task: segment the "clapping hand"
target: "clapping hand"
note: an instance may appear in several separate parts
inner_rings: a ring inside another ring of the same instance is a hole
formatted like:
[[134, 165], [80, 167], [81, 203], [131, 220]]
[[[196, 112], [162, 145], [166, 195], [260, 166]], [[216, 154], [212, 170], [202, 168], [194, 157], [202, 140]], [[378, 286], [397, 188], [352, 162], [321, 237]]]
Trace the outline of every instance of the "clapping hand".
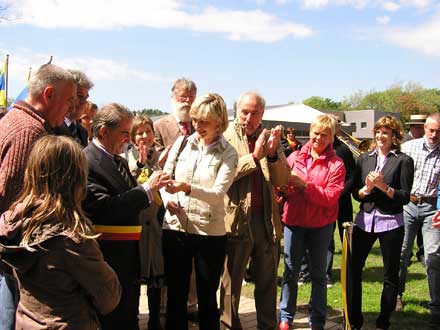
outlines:
[[148, 147], [144, 141], [140, 141], [139, 146], [139, 160], [138, 160], [140, 164], [145, 165], [147, 160]]
[[306, 181], [294, 171], [291, 171], [291, 173], [288, 179], [288, 183], [289, 189], [290, 190], [300, 189], [301, 190], [306, 188]]
[[282, 129], [281, 125], [277, 125], [276, 127], [271, 129], [269, 138], [268, 139], [266, 145], [266, 152], [269, 157], [273, 157], [276, 156], [276, 152], [280, 142]]

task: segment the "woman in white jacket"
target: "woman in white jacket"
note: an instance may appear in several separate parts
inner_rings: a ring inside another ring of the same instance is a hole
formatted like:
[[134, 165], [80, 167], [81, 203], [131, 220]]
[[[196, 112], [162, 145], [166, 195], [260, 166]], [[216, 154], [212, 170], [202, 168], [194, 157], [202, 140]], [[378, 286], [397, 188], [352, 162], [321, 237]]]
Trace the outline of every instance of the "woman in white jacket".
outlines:
[[199, 98], [193, 103], [190, 113], [195, 131], [192, 136], [179, 138], [171, 149], [163, 171], [175, 177], [173, 183], [168, 185], [162, 192], [166, 212], [163, 227], [163, 241], [165, 264], [165, 272], [168, 289], [167, 316], [166, 330], [188, 329], [186, 305], [192, 264], [194, 260], [199, 312], [199, 329], [204, 330], [215, 330], [220, 328], [219, 315], [216, 299], [216, 295], [225, 255], [226, 237], [224, 218], [224, 197], [234, 179], [238, 158], [236, 151], [223, 137], [222, 133], [226, 130], [228, 123], [226, 106], [222, 98], [216, 94], [208, 94]]

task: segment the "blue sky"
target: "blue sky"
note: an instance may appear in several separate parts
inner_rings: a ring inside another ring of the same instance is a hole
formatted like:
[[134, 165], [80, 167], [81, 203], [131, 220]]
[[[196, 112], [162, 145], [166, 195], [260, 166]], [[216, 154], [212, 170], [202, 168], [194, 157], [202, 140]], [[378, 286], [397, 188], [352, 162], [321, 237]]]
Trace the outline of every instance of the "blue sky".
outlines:
[[199, 93], [216, 92], [223, 96], [229, 108], [242, 91], [258, 90], [270, 105], [297, 102], [314, 95], [340, 100], [358, 91], [382, 90], [396, 83], [417, 82], [428, 88], [440, 88], [440, 0], [242, 0], [228, 1], [170, 0], [13, 0], [0, 0], [0, 7], [6, 5], [7, 9], [0, 12], [7, 20], [0, 20], [0, 57], [10, 53], [9, 80], [9, 98], [21, 92], [28, 67], [36, 68], [54, 56], [53, 63], [68, 68], [81, 69], [96, 83], [90, 94], [90, 100], [102, 105], [108, 102], [119, 102], [133, 109], [154, 108], [169, 111], [170, 88], [174, 79], [184, 76], [193, 79], [197, 83]]

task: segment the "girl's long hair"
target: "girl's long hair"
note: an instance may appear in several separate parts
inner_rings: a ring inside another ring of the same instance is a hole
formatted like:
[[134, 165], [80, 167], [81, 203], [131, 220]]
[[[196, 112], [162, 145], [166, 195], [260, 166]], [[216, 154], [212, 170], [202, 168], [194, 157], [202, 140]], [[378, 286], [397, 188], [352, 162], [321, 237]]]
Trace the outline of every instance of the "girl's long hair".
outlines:
[[15, 208], [20, 205], [20, 217], [28, 219], [22, 233], [22, 245], [31, 251], [32, 235], [42, 230], [45, 223], [61, 223], [64, 231], [69, 237], [80, 240], [96, 238], [91, 222], [84, 213], [81, 203], [86, 198], [88, 168], [87, 161], [78, 143], [67, 137], [48, 135], [39, 139], [35, 144], [30, 154], [24, 177], [24, 185], [21, 195], [11, 208]]

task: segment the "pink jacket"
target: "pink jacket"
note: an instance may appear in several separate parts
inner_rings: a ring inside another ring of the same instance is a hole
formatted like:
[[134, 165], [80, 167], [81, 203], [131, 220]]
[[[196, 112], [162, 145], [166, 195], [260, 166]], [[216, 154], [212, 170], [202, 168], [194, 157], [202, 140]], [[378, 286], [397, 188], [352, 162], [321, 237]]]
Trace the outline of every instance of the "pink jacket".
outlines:
[[307, 158], [310, 152], [311, 145], [309, 141], [302, 149], [291, 154], [287, 160], [291, 168], [307, 182], [307, 187], [303, 190], [291, 191], [287, 192], [282, 221], [289, 226], [296, 226], [316, 228], [325, 226], [336, 221], [338, 213], [338, 201], [340, 194], [344, 187], [345, 169], [343, 162], [336, 154], [331, 145], [312, 163], [309, 169], [307, 169]]

